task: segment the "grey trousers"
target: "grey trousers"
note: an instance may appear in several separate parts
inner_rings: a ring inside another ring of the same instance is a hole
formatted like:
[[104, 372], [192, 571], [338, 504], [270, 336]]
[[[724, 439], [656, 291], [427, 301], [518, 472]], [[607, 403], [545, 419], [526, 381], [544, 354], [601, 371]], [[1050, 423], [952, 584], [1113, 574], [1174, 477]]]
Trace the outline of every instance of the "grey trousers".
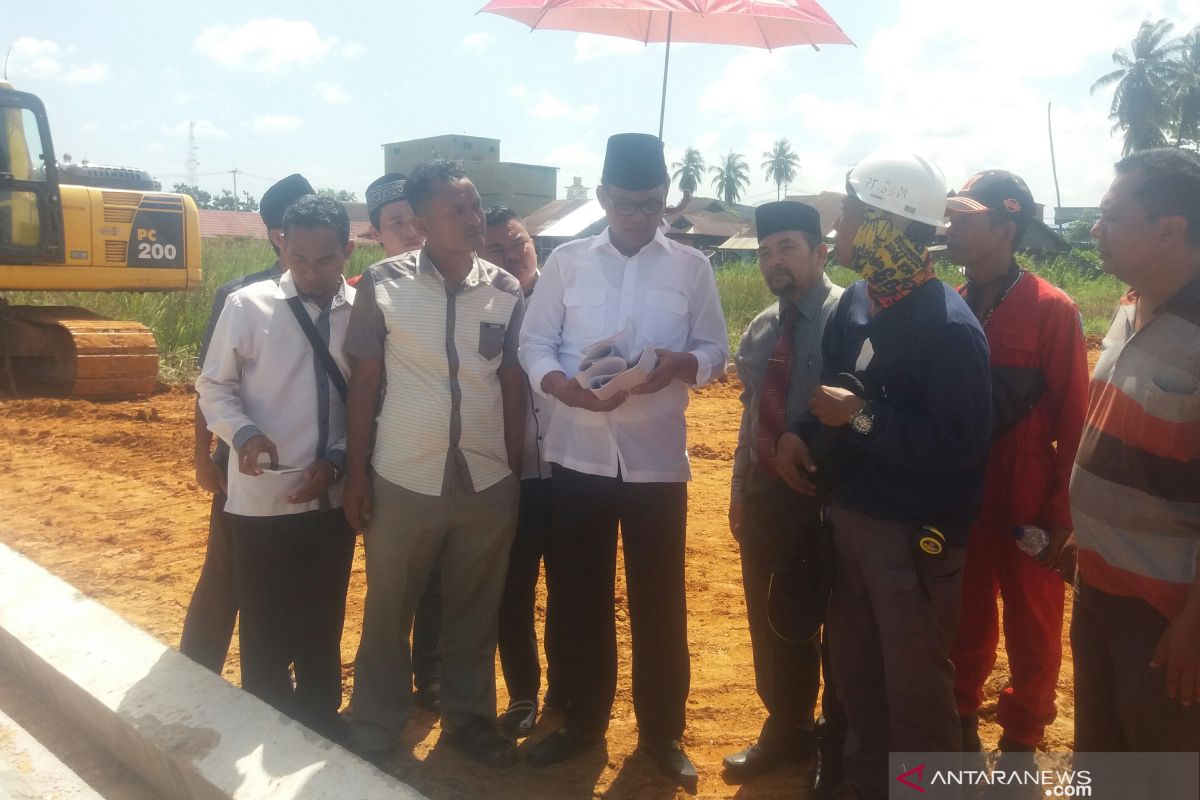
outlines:
[[499, 607], [517, 515], [520, 482], [512, 475], [479, 492], [456, 491], [442, 497], [414, 493], [376, 476], [373, 482], [373, 512], [364, 534], [367, 586], [362, 635], [356, 659], [352, 700], [351, 741], [354, 746], [371, 750], [390, 750], [400, 736], [411, 707], [411, 657], [406, 635], [433, 567], [441, 559], [443, 615], [441, 643], [443, 662], [441, 697], [443, 731], [451, 732], [478, 717], [492, 724], [496, 714], [495, 659]]
[[948, 655], [958, 625], [965, 548], [946, 548], [940, 556], [917, 555], [913, 548], [913, 524], [882, 520], [834, 505], [830, 514], [836, 557], [835, 583], [826, 622], [837, 693], [845, 709], [848, 732], [844, 754], [845, 775], [859, 798], [886, 798], [891, 781], [888, 772], [888, 752], [958, 752], [961, 748], [961, 730], [954, 698], [954, 671]]

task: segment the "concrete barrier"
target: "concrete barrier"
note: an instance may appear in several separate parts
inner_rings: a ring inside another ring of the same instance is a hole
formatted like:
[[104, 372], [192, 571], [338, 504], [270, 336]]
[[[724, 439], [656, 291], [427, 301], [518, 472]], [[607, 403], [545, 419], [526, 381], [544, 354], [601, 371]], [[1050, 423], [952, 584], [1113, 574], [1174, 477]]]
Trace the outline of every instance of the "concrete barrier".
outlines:
[[288, 718], [161, 643], [6, 546], [0, 545], [0, 662], [54, 700], [66, 715], [167, 797], [192, 799], [299, 800], [367, 799], [424, 800], [422, 795]]
[[58, 800], [104, 800], [99, 794], [8, 716], [0, 711], [0, 798], [54, 798]]

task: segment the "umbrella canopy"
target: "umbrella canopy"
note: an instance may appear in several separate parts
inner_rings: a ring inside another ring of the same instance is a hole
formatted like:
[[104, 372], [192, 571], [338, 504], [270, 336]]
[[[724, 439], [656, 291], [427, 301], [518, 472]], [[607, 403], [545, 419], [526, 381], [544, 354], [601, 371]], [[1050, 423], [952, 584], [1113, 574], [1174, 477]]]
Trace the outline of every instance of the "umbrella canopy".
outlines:
[[611, 35], [645, 42], [681, 42], [738, 45], [772, 49], [791, 45], [854, 44], [816, 0], [492, 0], [481, 11], [507, 17], [526, 24], [532, 29], [548, 29]]
[[667, 44], [659, 134], [661, 138], [665, 113], [666, 86], [671, 42], [741, 45], [770, 49], [794, 45], [847, 44], [854, 44], [816, 0], [492, 0], [480, 11], [507, 17], [528, 25], [532, 29], [548, 29], [617, 36], [647, 43], [663, 42]]

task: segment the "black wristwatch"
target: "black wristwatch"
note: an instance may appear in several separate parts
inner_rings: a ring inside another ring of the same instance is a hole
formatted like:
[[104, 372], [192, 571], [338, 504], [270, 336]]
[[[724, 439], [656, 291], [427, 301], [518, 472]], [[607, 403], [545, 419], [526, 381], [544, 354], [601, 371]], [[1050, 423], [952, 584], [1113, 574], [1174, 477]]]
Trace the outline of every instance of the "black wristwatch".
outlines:
[[849, 422], [851, 429], [855, 432], [862, 435], [868, 435], [873, 431], [874, 425], [874, 416], [869, 400], [863, 407], [852, 415]]

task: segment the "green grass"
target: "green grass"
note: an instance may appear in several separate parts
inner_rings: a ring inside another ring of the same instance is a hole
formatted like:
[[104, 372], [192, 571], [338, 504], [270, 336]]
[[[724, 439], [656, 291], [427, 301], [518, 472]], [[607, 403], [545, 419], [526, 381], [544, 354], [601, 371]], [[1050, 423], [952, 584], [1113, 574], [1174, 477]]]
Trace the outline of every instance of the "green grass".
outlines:
[[[113, 319], [134, 320], [146, 325], [154, 332], [160, 353], [160, 376], [167, 383], [190, 381], [196, 374], [195, 361], [199, 343], [208, 317], [215, 289], [231, 279], [269, 267], [275, 260], [275, 255], [268, 242], [248, 239], [214, 239], [204, 241], [202, 248], [203, 284], [198, 290], [183, 292], [7, 292], [2, 296], [13, 304], [81, 306]], [[347, 274], [356, 275], [384, 255], [378, 245], [359, 245], [353, 254]]]
[[[1102, 336], [1108, 329], [1118, 301], [1125, 291], [1125, 286], [1114, 278], [1099, 271], [1098, 262], [1088, 250], [1059, 257], [1043, 263], [1036, 263], [1022, 256], [1017, 257], [1022, 266], [1038, 274], [1067, 293], [1077, 303], [1083, 318], [1085, 334]], [[731, 347], [735, 350], [746, 327], [756, 314], [775, 300], [766, 287], [754, 261], [737, 261], [718, 268], [716, 276], [731, 340]], [[959, 268], [943, 260], [934, 264], [939, 278], [953, 286], [961, 284], [964, 280]], [[855, 272], [832, 264], [826, 268], [830, 279], [839, 286], [847, 286], [859, 278]]]
[[[111, 318], [140, 321], [154, 331], [160, 351], [160, 371], [165, 382], [182, 382], [194, 378], [196, 353], [216, 287], [230, 279], [263, 269], [274, 261], [274, 253], [265, 241], [238, 239], [205, 240], [202, 255], [203, 285], [196, 291], [163, 293], [31, 292], [8, 292], [2, 296], [13, 304], [64, 305], [81, 306]], [[1024, 263], [1065, 291], [1077, 302], [1083, 315], [1086, 333], [1101, 335], [1107, 330], [1116, 304], [1125, 287], [1116, 280], [1100, 273], [1093, 253], [1077, 251], [1041, 265]], [[733, 349], [753, 317], [775, 300], [766, 287], [754, 261], [733, 262], [716, 270], [716, 277]], [[360, 245], [354, 253], [346, 274], [355, 276], [384, 255], [378, 245]], [[836, 284], [845, 286], [857, 279], [856, 273], [831, 265], [829, 275]], [[962, 277], [953, 266], [938, 262], [938, 276], [957, 286]]]

